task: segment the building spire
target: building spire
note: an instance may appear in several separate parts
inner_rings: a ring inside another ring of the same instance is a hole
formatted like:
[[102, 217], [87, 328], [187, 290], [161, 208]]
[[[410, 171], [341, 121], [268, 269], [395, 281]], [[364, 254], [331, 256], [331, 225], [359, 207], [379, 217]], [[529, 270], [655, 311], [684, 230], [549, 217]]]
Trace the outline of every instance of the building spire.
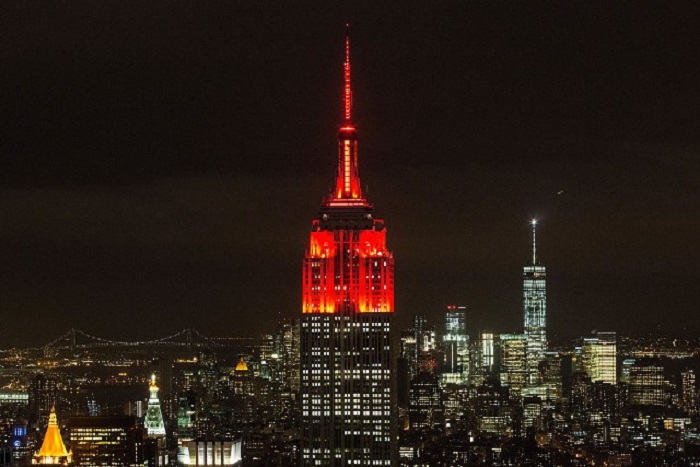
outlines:
[[39, 452], [34, 455], [34, 464], [66, 464], [71, 462], [72, 457], [72, 453], [68, 452], [62, 439], [59, 428], [56, 415], [55, 406], [52, 405], [47, 428], [42, 445]]
[[149, 397], [146, 415], [144, 420], [144, 424], [148, 437], [153, 438], [160, 438], [165, 437], [166, 433], [164, 425], [164, 421], [158, 395], [159, 388], [156, 383], [156, 378], [155, 374], [152, 374], [149, 386], [150, 397]]
[[535, 265], [536, 263], [536, 232], [537, 220], [538, 219], [534, 218], [531, 220], [532, 232], [532, 264]]
[[350, 53], [349, 30], [349, 24], [346, 22], [345, 52], [344, 73], [344, 121], [345, 125], [351, 125], [352, 90], [351, 87], [351, 74]]
[[339, 155], [337, 176], [335, 189], [331, 194], [331, 199], [342, 200], [347, 207], [347, 200], [357, 200], [356, 204], [366, 204], [362, 195], [361, 186], [358, 170], [357, 137], [357, 132], [352, 120], [352, 98], [350, 52], [349, 25], [346, 23], [345, 56], [343, 64], [344, 79], [343, 98], [344, 110], [342, 122], [339, 131]]

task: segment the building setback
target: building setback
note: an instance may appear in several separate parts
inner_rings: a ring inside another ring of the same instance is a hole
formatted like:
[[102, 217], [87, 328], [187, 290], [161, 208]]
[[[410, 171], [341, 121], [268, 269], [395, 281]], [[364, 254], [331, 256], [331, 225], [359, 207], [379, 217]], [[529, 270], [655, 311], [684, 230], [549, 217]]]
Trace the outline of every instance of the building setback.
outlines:
[[394, 257], [386, 246], [386, 230], [383, 220], [375, 219], [373, 206], [363, 197], [358, 171], [357, 131], [351, 119], [350, 50], [349, 40], [346, 35], [344, 71], [344, 117], [339, 132], [338, 168], [335, 187], [322, 204], [318, 217], [314, 220], [303, 265], [302, 291], [301, 350], [302, 465], [330, 466], [353, 465], [394, 465], [396, 438], [394, 424], [394, 361], [391, 348], [391, 325], [394, 308]]

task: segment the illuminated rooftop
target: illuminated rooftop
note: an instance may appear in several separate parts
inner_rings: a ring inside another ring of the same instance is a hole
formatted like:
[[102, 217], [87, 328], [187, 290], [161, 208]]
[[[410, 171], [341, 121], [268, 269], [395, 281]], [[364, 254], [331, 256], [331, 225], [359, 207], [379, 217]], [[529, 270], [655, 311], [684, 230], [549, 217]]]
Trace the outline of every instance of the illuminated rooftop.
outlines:
[[67, 450], [61, 436], [54, 407], [52, 407], [46, 432], [40, 451], [34, 456], [34, 464], [66, 464], [71, 462], [71, 455]]
[[240, 359], [235, 368], [235, 371], [248, 371], [248, 367], [243, 357], [240, 357]]

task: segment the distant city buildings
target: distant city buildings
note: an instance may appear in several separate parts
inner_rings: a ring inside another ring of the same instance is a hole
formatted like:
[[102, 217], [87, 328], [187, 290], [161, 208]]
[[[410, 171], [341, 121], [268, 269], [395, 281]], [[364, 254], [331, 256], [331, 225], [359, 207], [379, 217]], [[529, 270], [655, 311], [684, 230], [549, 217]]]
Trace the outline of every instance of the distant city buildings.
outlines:
[[260, 338], [228, 337], [208, 338], [191, 329], [149, 341], [129, 342], [99, 338], [74, 328], [41, 348], [15, 349], [0, 354], [0, 465], [53, 464], [91, 467], [116, 466], [394, 466], [409, 467], [479, 465], [508, 466], [533, 465], [700, 466], [700, 412], [697, 381], [700, 339], [632, 336], [599, 330], [570, 342], [547, 334], [547, 270], [537, 257], [536, 220], [531, 220], [532, 256], [522, 270], [522, 302], [512, 306], [518, 329], [499, 329], [497, 322], [480, 332], [466, 306], [451, 305], [441, 314], [441, 304], [414, 316], [408, 329], [394, 329], [394, 258], [386, 243], [386, 227], [362, 192], [358, 169], [358, 132], [351, 118], [350, 47], [346, 36], [343, 93], [344, 113], [338, 136], [336, 180], [312, 224], [302, 267], [302, 316], [271, 323]]
[[[470, 377], [464, 382], [453, 382], [443, 376], [453, 371], [446, 358], [452, 341], [443, 339], [445, 315], [437, 310], [430, 319], [426, 314], [413, 320], [410, 328], [401, 332], [397, 371], [407, 384], [397, 392], [397, 408], [391, 416], [398, 429], [397, 465], [525, 465], [537, 462], [548, 465], [602, 462], [612, 465], [690, 465], [700, 458], [696, 353], [700, 353], [700, 339], [690, 340], [622, 336], [608, 332], [597, 332], [571, 341], [550, 345], [538, 367], [538, 384], [527, 384], [526, 339], [525, 334], [473, 332], [469, 352]], [[294, 335], [293, 322], [281, 321], [270, 326], [270, 332], [241, 346], [235, 338], [225, 345], [210, 341], [199, 347], [175, 344], [171, 349], [134, 346], [105, 346], [103, 341], [88, 350], [62, 349], [48, 361], [42, 351], [27, 350], [21, 361], [22, 368], [45, 367], [40, 370], [21, 371], [0, 362], [0, 375], [7, 388], [0, 393], [0, 450], [5, 465], [35, 463], [68, 463], [69, 456], [75, 465], [96, 465], [100, 462], [157, 467], [168, 465], [298, 465], [302, 463], [304, 427], [301, 396], [285, 383], [286, 375], [299, 371], [293, 358], [282, 357], [284, 336]], [[43, 427], [39, 421], [40, 405], [28, 402], [39, 375], [55, 382], [56, 409]], [[133, 412], [140, 400], [144, 408], [142, 418], [122, 415]], [[414, 376], [409, 378], [408, 363], [411, 354], [418, 367]], [[158, 399], [164, 434], [152, 409]], [[466, 316], [465, 329], [476, 329]], [[163, 397], [161, 387], [168, 387], [171, 394]]]

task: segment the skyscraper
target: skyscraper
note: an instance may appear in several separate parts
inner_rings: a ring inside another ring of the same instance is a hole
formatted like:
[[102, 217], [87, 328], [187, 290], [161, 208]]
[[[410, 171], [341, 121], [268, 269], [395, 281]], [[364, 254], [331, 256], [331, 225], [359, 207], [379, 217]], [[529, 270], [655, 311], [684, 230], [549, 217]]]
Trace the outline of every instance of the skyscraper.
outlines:
[[680, 405], [688, 414], [694, 414], [697, 412], [698, 400], [698, 396], [696, 386], [696, 376], [694, 370], [691, 369], [687, 369], [681, 372], [681, 381], [680, 394], [681, 398]]
[[547, 347], [546, 322], [546, 267], [537, 261], [536, 248], [536, 232], [537, 220], [533, 218], [531, 222], [532, 230], [532, 261], [523, 268], [523, 297], [524, 331], [527, 347], [527, 384], [532, 385], [539, 383], [539, 363], [544, 360]]
[[358, 171], [357, 131], [351, 119], [352, 98], [349, 39], [346, 35], [344, 68], [343, 119], [339, 132], [339, 155], [335, 188], [322, 203], [318, 217], [313, 221], [308, 248], [303, 262], [301, 342], [302, 465], [340, 466], [345, 465], [393, 465], [396, 440], [393, 411], [393, 358], [391, 350], [391, 319], [394, 309], [394, 266], [392, 253], [386, 248], [386, 229], [382, 220], [375, 219], [373, 206], [363, 197]]
[[592, 382], [596, 382], [600, 381], [611, 384], [617, 384], [617, 357], [616, 332], [596, 332], [594, 337], [584, 338], [582, 350], [582, 358], [584, 370], [590, 377]]
[[492, 371], [494, 363], [494, 334], [485, 332], [481, 333], [480, 346], [480, 360], [479, 364], [487, 371]]
[[50, 410], [48, 426], [40, 450], [34, 455], [33, 464], [53, 464], [66, 465], [72, 463], [72, 454], [67, 451], [60, 432], [54, 406]]
[[454, 383], [459, 384], [466, 383], [469, 375], [469, 360], [468, 337], [466, 330], [466, 306], [449, 305], [445, 315], [445, 326], [442, 341], [445, 354], [445, 367], [442, 372], [442, 380], [446, 383]]
[[143, 424], [146, 431], [147, 439], [144, 440], [144, 457], [150, 467], [169, 465], [169, 457], [166, 442], [166, 433], [162, 411], [159, 396], [159, 388], [156, 383], [156, 376], [152, 373], [149, 386], [149, 396], [147, 409]]
[[510, 398], [517, 401], [522, 395], [522, 391], [526, 381], [527, 371], [526, 361], [527, 353], [527, 345], [526, 336], [522, 334], [500, 334], [500, 378], [502, 386], [508, 387]]
[[147, 412], [144, 421], [144, 426], [149, 437], [156, 438], [164, 438], [166, 434], [158, 393], [159, 389], [156, 384], [155, 375], [154, 373], [151, 377], [149, 388], [149, 396]]
[[444, 423], [444, 411], [441, 388], [436, 374], [426, 371], [421, 371], [410, 383], [409, 425], [411, 430], [430, 430], [438, 428]]
[[665, 388], [664, 369], [658, 360], [643, 358], [636, 361], [630, 368], [630, 404], [634, 406], [655, 406], [660, 407], [665, 405]]

